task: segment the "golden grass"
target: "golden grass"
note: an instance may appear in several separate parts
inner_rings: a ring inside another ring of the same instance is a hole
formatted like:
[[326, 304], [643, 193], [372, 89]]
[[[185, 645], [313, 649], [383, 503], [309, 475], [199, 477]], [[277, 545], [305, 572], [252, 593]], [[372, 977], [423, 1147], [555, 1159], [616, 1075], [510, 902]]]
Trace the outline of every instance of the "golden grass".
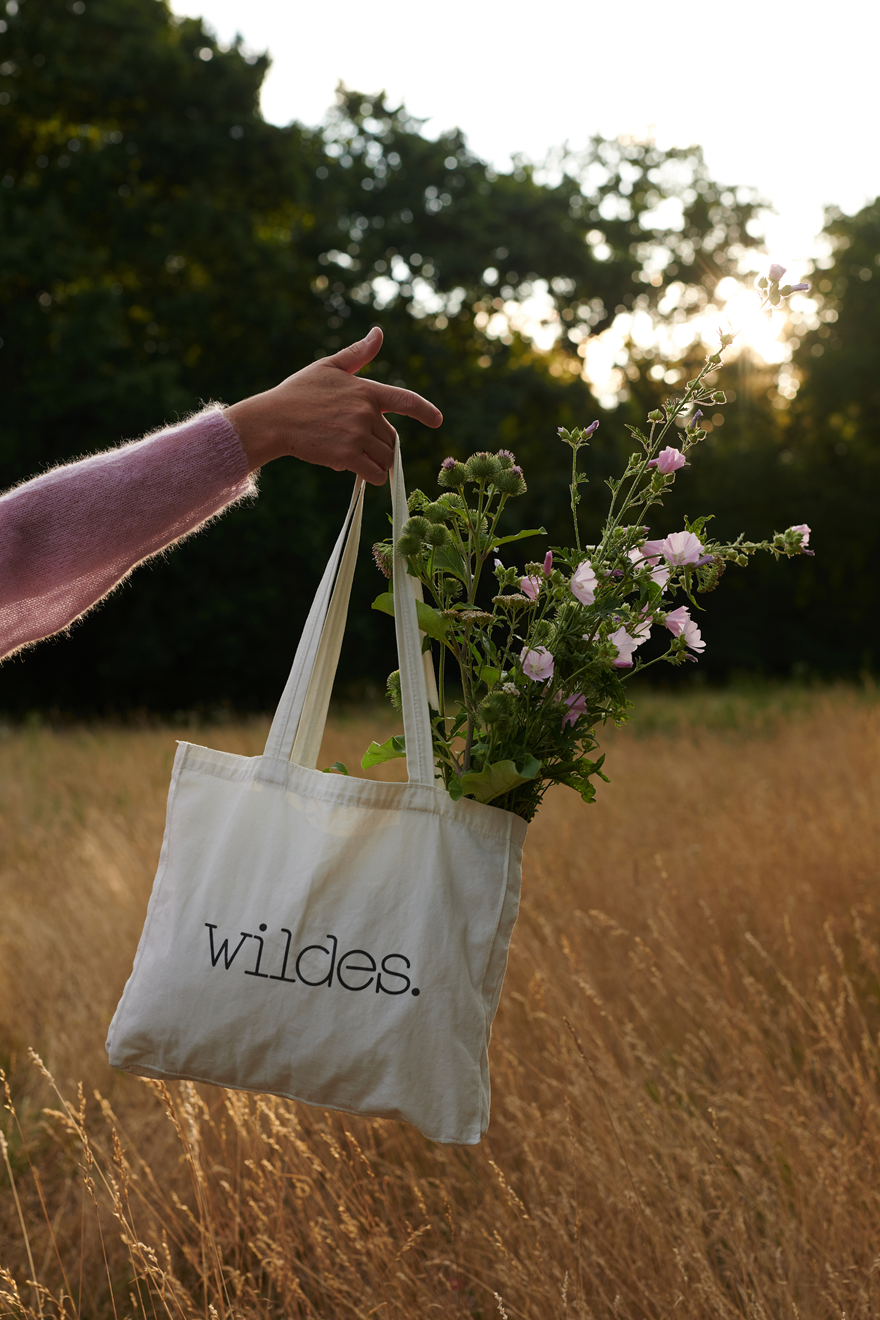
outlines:
[[[636, 726], [609, 739], [611, 782], [592, 809], [561, 789], [530, 827], [521, 913], [491, 1047], [493, 1106], [489, 1133], [479, 1148], [439, 1148], [405, 1126], [324, 1113], [291, 1103], [182, 1084], [168, 1088], [110, 1072], [102, 1049], [105, 1031], [131, 963], [158, 855], [175, 731], [94, 730], [9, 732], [0, 744], [0, 1046], [10, 1078], [0, 1185], [0, 1314], [93, 1317], [534, 1317], [872, 1317], [880, 1313], [880, 972], [878, 882], [880, 707], [842, 691], [788, 702], [648, 699]], [[354, 765], [380, 723], [360, 717], [335, 721], [323, 755]], [[260, 750], [264, 724], [182, 734], [247, 754]], [[38, 1049], [61, 1094], [26, 1053]]]

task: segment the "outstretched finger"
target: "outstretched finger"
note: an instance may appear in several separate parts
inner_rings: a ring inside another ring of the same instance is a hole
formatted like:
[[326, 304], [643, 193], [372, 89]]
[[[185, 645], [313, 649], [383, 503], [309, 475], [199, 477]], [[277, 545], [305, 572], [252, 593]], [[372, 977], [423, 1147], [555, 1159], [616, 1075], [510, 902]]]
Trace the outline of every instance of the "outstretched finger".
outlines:
[[383, 413], [389, 412], [414, 418], [433, 428], [439, 427], [443, 420], [442, 413], [430, 402], [414, 392], [404, 388], [384, 385], [377, 382], [369, 382], [373, 399]]

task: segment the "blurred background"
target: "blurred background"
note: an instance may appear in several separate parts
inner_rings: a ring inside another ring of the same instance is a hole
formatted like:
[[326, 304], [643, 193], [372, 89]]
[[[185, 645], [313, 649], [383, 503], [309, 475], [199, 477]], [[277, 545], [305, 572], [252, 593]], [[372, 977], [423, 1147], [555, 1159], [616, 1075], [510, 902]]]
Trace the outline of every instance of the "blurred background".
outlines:
[[[714, 511], [716, 534], [760, 536], [808, 522], [816, 558], [730, 570], [701, 622], [708, 652], [685, 674], [669, 669], [655, 683], [728, 682], [738, 677], [872, 680], [880, 655], [875, 589], [878, 409], [876, 280], [880, 269], [880, 157], [865, 147], [873, 123], [870, 19], [844, 2], [826, 31], [797, 43], [782, 16], [754, 3], [711, 15], [691, 3], [593, 12], [538, 29], [536, 11], [452, 3], [442, 16], [392, 2], [368, 12], [344, 0], [333, 12], [212, 0], [175, 13], [159, 0], [7, 0], [0, 26], [0, 490], [61, 462], [171, 423], [210, 399], [233, 403], [381, 325], [387, 341], [370, 374], [423, 392], [446, 414], [439, 434], [401, 419], [408, 484], [432, 491], [441, 458], [503, 445], [516, 451], [530, 489], [511, 511], [511, 528], [544, 525], [555, 543], [570, 541], [562, 426], [602, 422], [588, 455], [582, 522], [588, 542], [604, 507], [604, 479], [625, 461], [627, 428], [687, 380], [728, 319], [742, 332], [718, 379], [730, 402], [708, 418], [709, 434], [651, 532], [680, 528], [682, 516]], [[2, 666], [0, 713], [80, 715], [268, 710], [277, 701], [313, 591], [351, 493], [349, 476], [283, 461], [262, 472], [260, 497], [136, 574], [81, 625]], [[383, 584], [365, 551], [354, 595], [339, 690], [357, 700], [377, 695], [394, 663], [392, 624], [368, 606]], [[753, 317], [747, 291], [772, 259], [813, 287], [770, 321]], [[364, 545], [386, 534], [387, 492], [370, 491]]]

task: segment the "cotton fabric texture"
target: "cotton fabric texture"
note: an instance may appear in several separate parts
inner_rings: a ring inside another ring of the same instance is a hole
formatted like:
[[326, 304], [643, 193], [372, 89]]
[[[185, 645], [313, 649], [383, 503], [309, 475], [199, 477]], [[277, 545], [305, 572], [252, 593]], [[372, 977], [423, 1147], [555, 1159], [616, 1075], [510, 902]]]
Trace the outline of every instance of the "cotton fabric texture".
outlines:
[[[389, 784], [318, 772], [316, 764], [344, 627], [360, 527], [364, 485], [358, 479], [347, 518], [317, 594], [262, 756], [247, 758], [181, 743], [175, 760], [160, 864], [134, 968], [108, 1033], [110, 1064], [151, 1078], [185, 1078], [280, 1095], [328, 1108], [408, 1121], [436, 1142], [475, 1144], [488, 1127], [490, 1097], [488, 1046], [519, 902], [524, 821], [510, 813], [468, 800], [453, 802], [434, 775], [428, 697], [434, 676], [422, 656], [414, 584], [400, 555], [394, 558], [395, 622], [400, 668], [409, 782]], [[394, 540], [408, 514], [398, 448], [392, 480]]]

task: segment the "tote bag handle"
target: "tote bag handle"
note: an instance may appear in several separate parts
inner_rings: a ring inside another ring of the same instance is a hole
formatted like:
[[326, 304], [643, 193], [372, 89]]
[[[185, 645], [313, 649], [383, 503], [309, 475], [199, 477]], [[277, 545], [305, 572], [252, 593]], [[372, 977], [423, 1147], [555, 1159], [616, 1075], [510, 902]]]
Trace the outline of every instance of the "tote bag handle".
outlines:
[[[365, 484], [358, 477], [345, 520], [312, 605], [287, 682], [272, 723], [264, 755], [312, 768], [316, 767], [345, 627], [359, 540]], [[409, 576], [405, 560], [395, 548], [408, 514], [399, 442], [395, 436], [395, 454], [391, 477], [395, 628], [401, 680], [401, 690], [409, 782], [434, 786], [434, 773], [428, 692], [436, 703], [436, 685], [430, 651], [422, 656], [416, 601], [421, 598], [421, 584]]]

